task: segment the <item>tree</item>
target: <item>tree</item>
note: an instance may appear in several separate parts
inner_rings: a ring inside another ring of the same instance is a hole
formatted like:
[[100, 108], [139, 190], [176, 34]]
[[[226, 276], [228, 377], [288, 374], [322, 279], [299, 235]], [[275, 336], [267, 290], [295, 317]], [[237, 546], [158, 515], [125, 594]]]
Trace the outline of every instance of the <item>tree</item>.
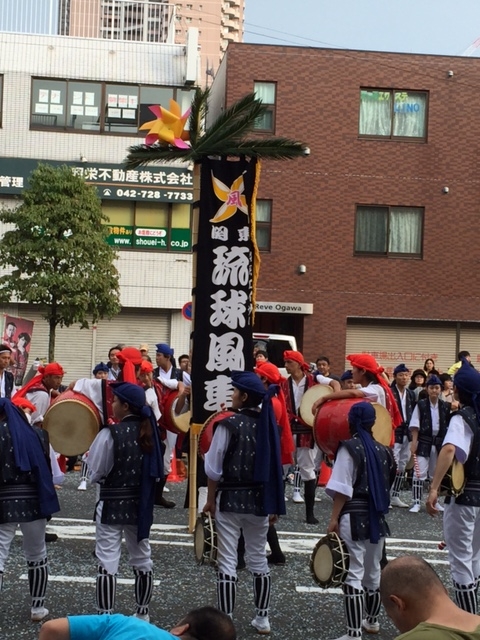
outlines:
[[41, 163], [31, 175], [28, 188], [24, 191], [22, 204], [17, 209], [0, 211], [0, 221], [15, 226], [6, 232], [0, 242], [0, 265], [12, 272], [0, 278], [0, 299], [6, 303], [13, 298], [23, 302], [39, 305], [43, 315], [49, 324], [49, 361], [54, 361], [56, 326], [68, 326], [78, 322], [84, 328], [104, 317], [110, 318], [119, 312], [119, 275], [113, 263], [117, 253], [106, 243], [106, 229], [102, 223], [109, 222], [102, 212], [101, 203], [94, 188], [88, 185], [67, 166], [55, 167]]

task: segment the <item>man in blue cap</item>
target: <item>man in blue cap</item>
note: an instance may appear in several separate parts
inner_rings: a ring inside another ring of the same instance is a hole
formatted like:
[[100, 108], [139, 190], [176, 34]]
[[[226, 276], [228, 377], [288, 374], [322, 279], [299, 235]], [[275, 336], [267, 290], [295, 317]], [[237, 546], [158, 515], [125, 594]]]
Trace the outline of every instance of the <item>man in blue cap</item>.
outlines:
[[466, 485], [460, 496], [445, 498], [445, 511], [443, 519], [444, 537], [447, 546], [456, 602], [464, 610], [474, 614], [478, 612], [477, 596], [480, 580], [480, 399], [480, 375], [465, 358], [455, 375], [454, 384], [454, 391], [461, 408], [451, 416], [449, 426], [440, 451], [427, 502], [427, 510], [430, 515], [438, 515], [438, 492], [442, 480], [455, 458], [464, 465]]
[[124, 534], [128, 553], [135, 577], [135, 595], [137, 606], [134, 616], [149, 621], [148, 609], [153, 589], [153, 565], [148, 537], [153, 519], [155, 484], [157, 478], [163, 477], [162, 457], [156, 420], [146, 402], [145, 391], [137, 384], [117, 382], [111, 384], [114, 396], [112, 407], [117, 424], [108, 425], [99, 432], [90, 449], [88, 461], [90, 481], [100, 483], [99, 500], [95, 509], [96, 532], [96, 547], [95, 554], [98, 561], [98, 571], [96, 585], [97, 608], [99, 613], [112, 613], [115, 605], [116, 579], [121, 553], [122, 534]]
[[375, 410], [370, 402], [360, 401], [350, 409], [348, 419], [352, 439], [340, 442], [331, 476], [325, 491], [334, 500], [328, 531], [337, 533], [346, 544], [349, 554], [349, 571], [343, 586], [347, 633], [337, 640], [347, 640], [351, 638], [361, 638], [363, 629], [369, 633], [378, 633], [380, 628], [378, 620], [381, 605], [379, 591], [382, 554], [386, 536], [389, 532], [384, 516], [389, 511], [389, 489], [394, 476], [395, 464], [391, 449], [373, 440], [372, 431], [376, 416]]
[[347, 370], [341, 375], [340, 380], [342, 390], [351, 389], [355, 389], [356, 385], [353, 381], [353, 374], [351, 370]]
[[278, 386], [272, 384], [267, 391], [258, 376], [252, 372], [233, 371], [231, 375], [233, 388], [232, 407], [236, 414], [218, 423], [210, 448], [205, 457], [205, 471], [208, 477], [208, 494], [204, 512], [215, 516], [218, 548], [217, 594], [218, 608], [232, 617], [234, 611], [237, 579], [237, 553], [238, 541], [242, 531], [245, 542], [245, 558], [247, 566], [253, 576], [254, 599], [256, 615], [251, 624], [261, 634], [270, 634], [269, 610], [271, 583], [265, 549], [270, 516], [273, 523], [274, 517], [285, 513], [284, 493], [278, 429], [271, 404], [271, 396], [278, 391]]
[[408, 428], [416, 402], [415, 393], [408, 386], [410, 379], [410, 371], [403, 362], [395, 367], [393, 372], [394, 380], [391, 386], [392, 392], [397, 404], [402, 417], [402, 424], [395, 428], [395, 441], [393, 451], [397, 467], [395, 482], [392, 487], [391, 496], [391, 506], [403, 508], [408, 508], [407, 504], [401, 500], [399, 494], [403, 484], [406, 466], [409, 461], [411, 456], [410, 447], [410, 442], [411, 436]]
[[[441, 380], [435, 375], [431, 375], [427, 380], [426, 385], [428, 397], [420, 400], [413, 411], [409, 426], [411, 437], [410, 449], [415, 461], [412, 488], [414, 505], [409, 510], [413, 513], [419, 513], [423, 492], [423, 485], [428, 476], [432, 479], [437, 459], [437, 455], [440, 450], [447, 430], [451, 408], [451, 404], [439, 399], [443, 386]], [[443, 507], [438, 503], [438, 509], [443, 511]]]

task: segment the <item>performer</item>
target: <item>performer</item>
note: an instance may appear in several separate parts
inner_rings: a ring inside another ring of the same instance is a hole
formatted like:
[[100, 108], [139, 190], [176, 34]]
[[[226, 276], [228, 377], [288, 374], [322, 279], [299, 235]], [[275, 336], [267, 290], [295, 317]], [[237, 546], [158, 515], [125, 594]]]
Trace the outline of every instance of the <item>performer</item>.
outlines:
[[41, 628], [39, 640], [123, 640], [127, 638], [140, 640], [174, 640], [178, 638], [185, 640], [201, 639], [230, 640], [236, 640], [236, 634], [234, 626], [230, 618], [213, 607], [203, 607], [189, 612], [169, 633], [153, 625], [147, 625], [133, 618], [118, 614], [107, 617], [86, 615], [80, 616], [70, 616], [46, 622]]
[[[280, 443], [281, 461], [282, 467], [290, 467], [293, 463], [293, 455], [295, 451], [295, 446], [288, 417], [283, 390], [279, 387], [278, 395], [272, 397], [272, 405], [279, 433]], [[270, 384], [279, 385], [286, 380], [280, 373], [279, 369], [272, 363], [264, 361], [257, 362], [257, 366], [253, 370], [259, 376], [267, 390]], [[282, 551], [280, 546], [276, 529], [274, 524], [270, 524], [267, 536], [267, 541], [272, 552], [267, 557], [268, 564], [284, 565], [286, 561], [285, 555]]]
[[21, 529], [24, 538], [23, 548], [28, 567], [29, 584], [31, 599], [31, 621], [40, 621], [49, 614], [44, 605], [48, 577], [47, 556], [45, 541], [45, 531], [47, 519], [60, 510], [58, 499], [54, 488], [50, 463], [48, 433], [30, 424], [22, 411], [13, 405], [10, 400], [3, 398], [0, 401], [0, 591], [2, 586], [4, 569], [17, 526]]
[[16, 392], [14, 376], [8, 369], [11, 363], [12, 350], [7, 344], [2, 344], [0, 347], [0, 397], [12, 398], [12, 393]]
[[270, 633], [269, 612], [271, 581], [265, 551], [265, 547], [270, 516], [277, 516], [285, 513], [285, 508], [278, 431], [269, 397], [278, 390], [274, 385], [266, 394], [262, 381], [252, 372], [237, 372], [231, 373], [233, 387], [232, 408], [236, 414], [219, 422], [209, 450], [205, 457], [205, 470], [208, 477], [208, 497], [203, 511], [216, 517], [218, 550], [217, 595], [219, 609], [232, 616], [235, 604], [237, 576], [237, 545], [242, 530], [245, 541], [245, 558], [247, 567], [253, 576], [254, 598], [256, 615], [251, 624], [261, 635]]
[[[402, 416], [400, 413], [391, 389], [387, 381], [383, 375], [384, 369], [378, 364], [373, 356], [364, 353], [347, 355], [347, 359], [352, 364], [352, 378], [355, 385], [360, 385], [360, 388], [350, 389], [345, 389], [323, 397], [317, 400], [312, 407], [312, 411], [314, 415], [323, 403], [327, 401], [337, 400], [347, 398], [364, 398], [372, 402], [378, 403], [385, 407], [389, 412], [392, 420], [392, 427], [393, 429], [402, 424]], [[392, 432], [392, 446], [393, 444], [393, 430]]]
[[355, 383], [353, 381], [353, 375], [351, 370], [347, 370], [341, 375], [340, 380], [342, 389], [355, 389], [356, 387]]
[[394, 378], [391, 388], [399, 410], [402, 416], [402, 422], [395, 430], [395, 441], [393, 452], [397, 467], [397, 471], [395, 481], [392, 487], [391, 498], [390, 502], [392, 506], [403, 508], [408, 508], [408, 505], [400, 499], [400, 491], [402, 487], [405, 476], [405, 468], [411, 457], [410, 444], [411, 436], [408, 427], [416, 402], [415, 395], [413, 391], [407, 388], [410, 379], [409, 370], [403, 362], [394, 368], [393, 372]]
[[462, 493], [458, 498], [449, 497], [445, 498], [445, 512], [443, 517], [444, 537], [447, 547], [456, 603], [464, 610], [474, 614], [478, 611], [477, 596], [480, 580], [480, 380], [480, 375], [465, 358], [455, 375], [454, 384], [455, 395], [460, 404], [461, 409], [451, 415], [449, 426], [439, 454], [427, 501], [427, 510], [430, 515], [438, 515], [438, 492], [442, 479], [455, 458], [464, 465], [466, 484]]
[[[288, 416], [296, 448], [295, 456], [298, 469], [295, 470], [293, 501], [297, 503], [305, 502], [306, 514], [306, 523], [311, 524], [318, 524], [318, 520], [314, 514], [315, 493], [317, 481], [315, 463], [316, 453], [314, 445], [313, 429], [301, 421], [299, 415], [300, 404], [305, 391], [317, 382], [328, 384], [335, 390], [341, 388], [338, 382], [318, 375], [316, 381], [313, 375], [309, 373], [309, 366], [299, 351], [287, 350], [283, 355], [288, 376], [287, 380], [282, 382], [281, 386], [284, 392]], [[304, 483], [305, 500], [301, 497], [300, 488], [302, 479]]]
[[[441, 381], [436, 375], [432, 375], [426, 381], [428, 398], [419, 400], [413, 412], [410, 422], [409, 428], [412, 440], [410, 446], [411, 452], [416, 458], [412, 487], [414, 505], [409, 510], [413, 513], [419, 513], [423, 490], [423, 486], [426, 479], [433, 476], [434, 471], [437, 460], [437, 454], [440, 450], [447, 430], [451, 405], [445, 402], [439, 398], [442, 388]], [[439, 503], [437, 508], [443, 512], [443, 508]]]
[[65, 373], [63, 368], [57, 361], [43, 366], [38, 367], [38, 373], [12, 397], [17, 398], [25, 397], [36, 407], [36, 411], [32, 415], [31, 420], [34, 425], [41, 427], [43, 423], [44, 415], [50, 404], [52, 398], [57, 396]]
[[135, 597], [137, 605], [136, 617], [149, 621], [148, 610], [153, 588], [153, 566], [148, 538], [153, 518], [153, 505], [156, 479], [163, 476], [162, 457], [156, 424], [150, 408], [146, 404], [145, 392], [140, 386], [129, 383], [116, 382], [111, 384], [114, 396], [113, 413], [118, 422], [101, 430], [92, 444], [89, 454], [89, 481], [100, 483], [99, 500], [96, 507], [96, 557], [98, 561], [98, 571], [96, 585], [96, 600], [98, 613], [112, 613], [115, 605], [116, 578], [121, 552], [122, 532], [124, 534], [131, 565], [135, 575]]
[[328, 531], [337, 533], [346, 544], [350, 557], [349, 572], [343, 586], [347, 631], [339, 640], [346, 640], [350, 638], [361, 638], [362, 628], [369, 633], [378, 633], [380, 626], [378, 620], [380, 608], [380, 596], [379, 589], [381, 569], [380, 565], [385, 538], [389, 531], [384, 517], [389, 508], [389, 490], [395, 474], [395, 462], [391, 450], [375, 441], [371, 432], [375, 419], [375, 410], [370, 402], [360, 402], [350, 409], [348, 417], [352, 438], [340, 443], [330, 479], [325, 490], [334, 500]]

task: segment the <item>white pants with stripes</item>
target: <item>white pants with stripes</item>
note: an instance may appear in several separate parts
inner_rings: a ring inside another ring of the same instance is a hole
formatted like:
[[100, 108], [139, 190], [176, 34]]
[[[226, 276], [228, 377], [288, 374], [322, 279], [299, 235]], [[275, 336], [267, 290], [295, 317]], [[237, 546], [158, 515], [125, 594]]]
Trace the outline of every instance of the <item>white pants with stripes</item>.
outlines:
[[380, 538], [379, 542], [375, 544], [371, 543], [369, 539], [365, 540], [353, 541], [351, 535], [350, 514], [346, 514], [340, 517], [339, 526], [339, 535], [346, 544], [349, 554], [349, 571], [345, 583], [359, 590], [366, 589], [374, 591], [379, 588], [381, 569], [380, 563], [385, 542], [385, 538]]
[[449, 558], [451, 573], [453, 581], [461, 585], [469, 585], [475, 582], [480, 575], [480, 507], [473, 507], [455, 504], [452, 497], [452, 502], [445, 505], [443, 519], [444, 535]]
[[437, 461], [437, 451], [433, 445], [429, 457], [420, 456], [416, 455], [417, 461], [418, 471], [414, 466], [414, 476], [421, 480], [425, 480], [428, 478], [433, 478], [434, 473]]
[[245, 563], [251, 573], [267, 574], [269, 570], [266, 555], [266, 545], [269, 523], [268, 516], [246, 515], [219, 511], [219, 496], [217, 500], [217, 506], [215, 519], [218, 549], [217, 556], [219, 572], [231, 576], [237, 576], [237, 564], [238, 558], [237, 553], [238, 541], [242, 529], [245, 542]]
[[393, 453], [395, 461], [397, 465], [397, 473], [401, 473], [405, 472], [405, 468], [409, 461], [411, 456], [410, 447], [410, 443], [408, 440], [407, 436], [404, 436], [402, 443], [395, 443], [393, 449]]
[[18, 526], [23, 533], [23, 549], [25, 557], [28, 562], [38, 562], [42, 560], [47, 556], [45, 538], [46, 519], [39, 519], [31, 522], [19, 523], [6, 523], [0, 525], [0, 572], [4, 571], [5, 564], [9, 554], [10, 547], [16, 531]]
[[164, 471], [164, 476], [168, 475], [171, 471], [171, 466], [172, 452], [176, 456], [175, 447], [178, 435], [172, 432], [167, 430], [166, 432], [165, 447], [165, 451], [163, 459]]

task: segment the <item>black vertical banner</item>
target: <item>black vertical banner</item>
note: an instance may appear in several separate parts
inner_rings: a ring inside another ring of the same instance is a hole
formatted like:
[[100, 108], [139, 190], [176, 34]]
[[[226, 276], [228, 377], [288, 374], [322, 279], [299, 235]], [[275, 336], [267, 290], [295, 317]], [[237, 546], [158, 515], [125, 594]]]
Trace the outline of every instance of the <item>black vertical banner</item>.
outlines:
[[201, 424], [214, 412], [219, 410], [222, 403], [227, 402], [233, 392], [230, 376], [231, 370], [251, 370], [253, 365], [252, 322], [252, 282], [254, 249], [251, 234], [251, 202], [254, 194], [257, 175], [257, 163], [256, 159], [216, 160], [207, 158], [201, 161], [200, 198], [196, 268], [195, 307], [195, 321], [193, 337], [192, 368], [193, 424]]

